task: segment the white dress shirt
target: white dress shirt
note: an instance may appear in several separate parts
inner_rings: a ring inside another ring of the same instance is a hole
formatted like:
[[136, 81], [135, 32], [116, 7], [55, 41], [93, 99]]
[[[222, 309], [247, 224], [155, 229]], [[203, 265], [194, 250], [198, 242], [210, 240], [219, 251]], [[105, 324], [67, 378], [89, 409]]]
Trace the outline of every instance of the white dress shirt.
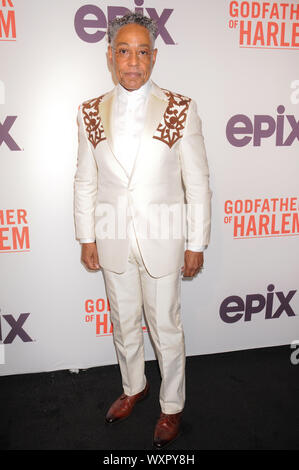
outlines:
[[[115, 155], [122, 166], [128, 177], [131, 175], [138, 152], [145, 120], [147, 102], [151, 86], [151, 82], [149, 79], [143, 86], [136, 90], [132, 91], [127, 90], [119, 84], [116, 87], [116, 93], [113, 105], [111, 120], [111, 126], [113, 138]], [[203, 251], [204, 247], [198, 247], [187, 245], [187, 249], [194, 251]], [[94, 239], [80, 239], [80, 243], [91, 243], [95, 241]]]
[[133, 169], [134, 163], [138, 153], [145, 120], [147, 100], [150, 92], [151, 82], [147, 81], [143, 86], [136, 90], [132, 91], [128, 91], [119, 84], [117, 85], [116, 96], [112, 112], [112, 119], [111, 123], [112, 133], [114, 137], [114, 151], [117, 158], [123, 167], [129, 177]]

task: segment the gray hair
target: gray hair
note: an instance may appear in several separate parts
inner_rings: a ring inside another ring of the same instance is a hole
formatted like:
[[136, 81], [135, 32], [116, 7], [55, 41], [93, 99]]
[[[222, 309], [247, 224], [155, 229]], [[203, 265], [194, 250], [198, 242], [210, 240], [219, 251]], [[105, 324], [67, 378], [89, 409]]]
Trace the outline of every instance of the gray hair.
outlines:
[[142, 15], [141, 13], [134, 13], [130, 11], [130, 12], [123, 16], [114, 18], [113, 20], [109, 22], [107, 31], [108, 37], [108, 43], [110, 44], [112, 43], [117, 32], [120, 28], [128, 24], [134, 23], [144, 27], [149, 31], [152, 42], [152, 45], [154, 45], [155, 39], [158, 31], [158, 27], [156, 21], [152, 19]]

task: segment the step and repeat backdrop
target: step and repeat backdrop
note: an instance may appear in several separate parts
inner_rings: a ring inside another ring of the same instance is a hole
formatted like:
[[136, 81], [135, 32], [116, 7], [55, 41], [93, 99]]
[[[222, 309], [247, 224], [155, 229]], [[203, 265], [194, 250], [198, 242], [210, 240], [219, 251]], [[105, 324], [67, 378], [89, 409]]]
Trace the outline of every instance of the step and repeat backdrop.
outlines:
[[[114, 86], [107, 65], [107, 46], [106, 31], [108, 21], [130, 9], [145, 13], [158, 21], [159, 31], [156, 43], [158, 55], [152, 78], [159, 86], [191, 97], [196, 101], [202, 122], [211, 175], [212, 203], [212, 225], [211, 242], [205, 254], [204, 271], [193, 280], [182, 280], [182, 315], [184, 324], [187, 356], [288, 344], [295, 347], [299, 341], [299, 220], [298, 211], [299, 183], [299, 1], [286, 1], [130, 0], [0, 0], [0, 363], [0, 374], [4, 375], [66, 369], [78, 369], [117, 363], [113, 342], [110, 312], [101, 272], [89, 273], [80, 261], [80, 245], [75, 239], [73, 213], [73, 180], [76, 168], [77, 148], [77, 108], [82, 101], [101, 95]], [[143, 330], [147, 360], [155, 358], [145, 320]]]

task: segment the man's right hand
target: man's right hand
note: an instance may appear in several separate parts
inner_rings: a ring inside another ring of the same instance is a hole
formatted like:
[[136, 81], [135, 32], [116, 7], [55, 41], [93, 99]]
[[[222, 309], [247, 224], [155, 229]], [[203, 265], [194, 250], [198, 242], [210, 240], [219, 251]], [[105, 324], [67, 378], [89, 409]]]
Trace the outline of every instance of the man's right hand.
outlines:
[[97, 249], [96, 244], [95, 242], [91, 243], [82, 243], [82, 247], [81, 258], [82, 261], [88, 269], [92, 270], [96, 270], [100, 269], [100, 267]]

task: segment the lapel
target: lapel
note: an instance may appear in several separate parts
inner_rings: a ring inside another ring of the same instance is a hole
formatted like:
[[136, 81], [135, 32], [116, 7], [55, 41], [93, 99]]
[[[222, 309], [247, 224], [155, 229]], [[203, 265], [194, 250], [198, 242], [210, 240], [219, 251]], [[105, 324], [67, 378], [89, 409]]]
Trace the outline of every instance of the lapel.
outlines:
[[130, 186], [135, 178], [136, 171], [142, 155], [145, 153], [148, 143], [148, 139], [152, 139], [155, 132], [165, 112], [168, 105], [168, 99], [161, 89], [152, 81], [146, 110], [146, 115], [144, 127], [140, 142], [139, 148], [133, 167], [131, 175], [128, 174], [120, 162], [115, 154], [114, 149], [113, 135], [112, 135], [110, 122], [111, 118], [112, 108], [116, 93], [116, 87], [106, 95], [99, 105], [99, 112], [108, 144], [114, 157], [126, 175], [128, 182], [128, 186]]
[[99, 107], [99, 113], [102, 123], [104, 129], [104, 133], [113, 156], [125, 174], [126, 178], [129, 179], [129, 176], [125, 169], [120, 162], [117, 157], [115, 153], [114, 148], [113, 136], [111, 130], [111, 118], [113, 106], [114, 101], [116, 93], [116, 88], [115, 88], [107, 94], [104, 99], [100, 102]]

